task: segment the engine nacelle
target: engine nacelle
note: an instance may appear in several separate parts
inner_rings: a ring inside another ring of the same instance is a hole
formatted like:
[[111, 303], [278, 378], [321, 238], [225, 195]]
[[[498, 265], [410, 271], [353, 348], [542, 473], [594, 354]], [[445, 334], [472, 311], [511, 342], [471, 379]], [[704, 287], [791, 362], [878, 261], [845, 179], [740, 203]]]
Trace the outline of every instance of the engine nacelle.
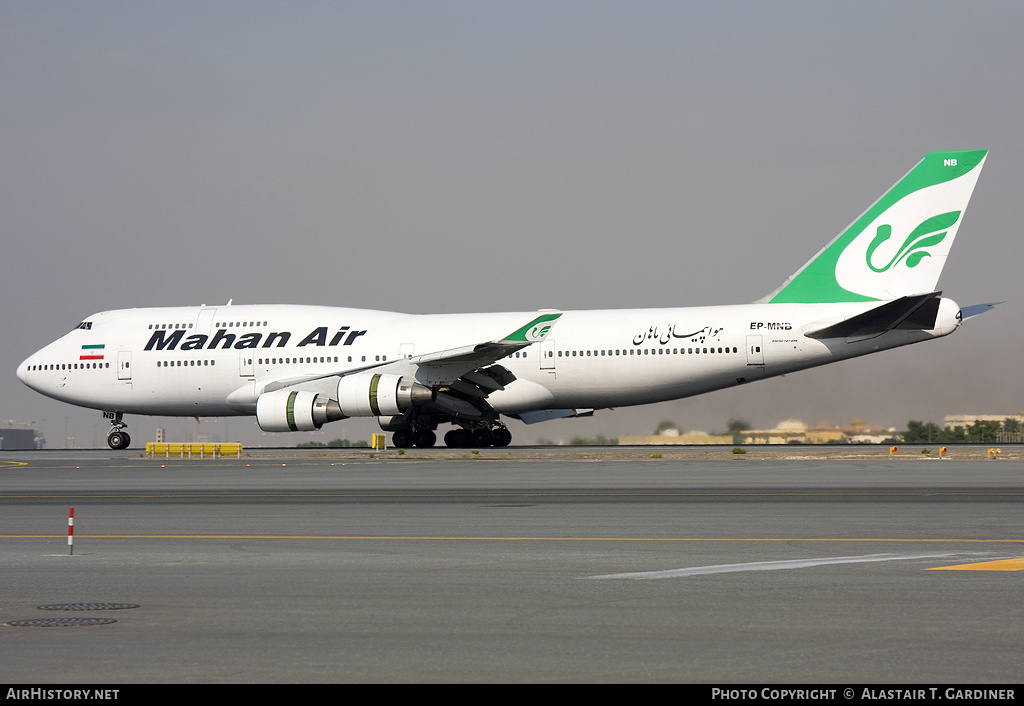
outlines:
[[321, 428], [324, 423], [345, 418], [336, 402], [314, 392], [283, 389], [262, 394], [258, 397], [256, 415], [259, 426], [263, 431], [272, 432], [299, 431], [312, 431]]
[[378, 417], [378, 422], [381, 429], [387, 432], [393, 432], [402, 430], [406, 430], [410, 428], [409, 419], [404, 415], [394, 415], [390, 416], [382, 416]]
[[393, 374], [365, 372], [341, 378], [338, 387], [338, 400], [342, 413], [348, 417], [384, 416], [397, 415], [413, 406], [428, 403], [434, 401], [434, 392], [429, 388], [415, 381]]

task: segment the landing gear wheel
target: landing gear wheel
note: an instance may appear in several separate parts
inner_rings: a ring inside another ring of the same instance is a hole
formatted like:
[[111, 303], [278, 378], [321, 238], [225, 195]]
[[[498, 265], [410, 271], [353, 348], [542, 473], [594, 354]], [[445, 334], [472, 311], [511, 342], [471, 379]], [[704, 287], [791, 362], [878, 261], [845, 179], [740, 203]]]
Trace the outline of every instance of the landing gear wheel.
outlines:
[[471, 445], [475, 447], [489, 447], [492, 443], [492, 432], [488, 429], [482, 428], [478, 428], [471, 431]]
[[500, 427], [492, 431], [492, 444], [496, 447], [506, 447], [511, 443], [512, 437], [511, 432], [506, 428]]
[[110, 448], [115, 450], [119, 450], [128, 448], [131, 442], [130, 436], [126, 432], [120, 431], [113, 431], [108, 435], [107, 442]]
[[397, 448], [410, 448], [413, 444], [413, 440], [412, 433], [408, 430], [400, 430], [393, 433], [392, 438], [392, 445]]
[[413, 432], [412, 439], [415, 446], [423, 448], [433, 447], [436, 442], [436, 435], [431, 430], [419, 429]]
[[460, 428], [447, 431], [444, 437], [445, 446], [452, 448], [463, 448], [467, 446], [468, 436], [466, 430]]

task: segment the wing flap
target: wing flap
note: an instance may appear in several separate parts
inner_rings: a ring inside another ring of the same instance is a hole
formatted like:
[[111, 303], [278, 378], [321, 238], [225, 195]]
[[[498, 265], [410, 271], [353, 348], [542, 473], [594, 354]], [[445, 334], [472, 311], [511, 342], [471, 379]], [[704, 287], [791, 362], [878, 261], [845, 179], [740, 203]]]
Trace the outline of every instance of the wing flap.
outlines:
[[509, 414], [507, 416], [517, 419], [527, 424], [533, 424], [557, 419], [575, 417], [585, 417], [594, 416], [595, 409], [541, 409]]

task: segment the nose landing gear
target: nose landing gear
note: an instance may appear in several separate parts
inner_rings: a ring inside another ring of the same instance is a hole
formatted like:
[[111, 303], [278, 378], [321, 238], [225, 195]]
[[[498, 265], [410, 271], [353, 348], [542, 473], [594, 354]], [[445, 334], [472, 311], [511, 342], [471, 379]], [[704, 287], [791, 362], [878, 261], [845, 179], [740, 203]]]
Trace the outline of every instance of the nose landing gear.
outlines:
[[[123, 430], [128, 426], [122, 421], [122, 412], [112, 413], [111, 425], [111, 430], [108, 434], [107, 439], [108, 446], [114, 450], [120, 450], [128, 448], [131, 442], [131, 438], [129, 434]], [[110, 416], [111, 413], [105, 413], [105, 416]]]

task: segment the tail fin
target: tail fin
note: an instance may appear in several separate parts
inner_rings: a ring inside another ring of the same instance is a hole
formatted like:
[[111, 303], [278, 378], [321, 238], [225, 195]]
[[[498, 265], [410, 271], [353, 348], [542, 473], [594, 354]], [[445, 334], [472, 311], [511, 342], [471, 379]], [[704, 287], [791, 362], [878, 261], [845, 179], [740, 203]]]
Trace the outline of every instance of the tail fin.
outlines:
[[894, 299], [934, 291], [938, 279], [987, 155], [987, 150], [931, 152], [829, 244], [763, 301], [787, 303], [850, 302]]

